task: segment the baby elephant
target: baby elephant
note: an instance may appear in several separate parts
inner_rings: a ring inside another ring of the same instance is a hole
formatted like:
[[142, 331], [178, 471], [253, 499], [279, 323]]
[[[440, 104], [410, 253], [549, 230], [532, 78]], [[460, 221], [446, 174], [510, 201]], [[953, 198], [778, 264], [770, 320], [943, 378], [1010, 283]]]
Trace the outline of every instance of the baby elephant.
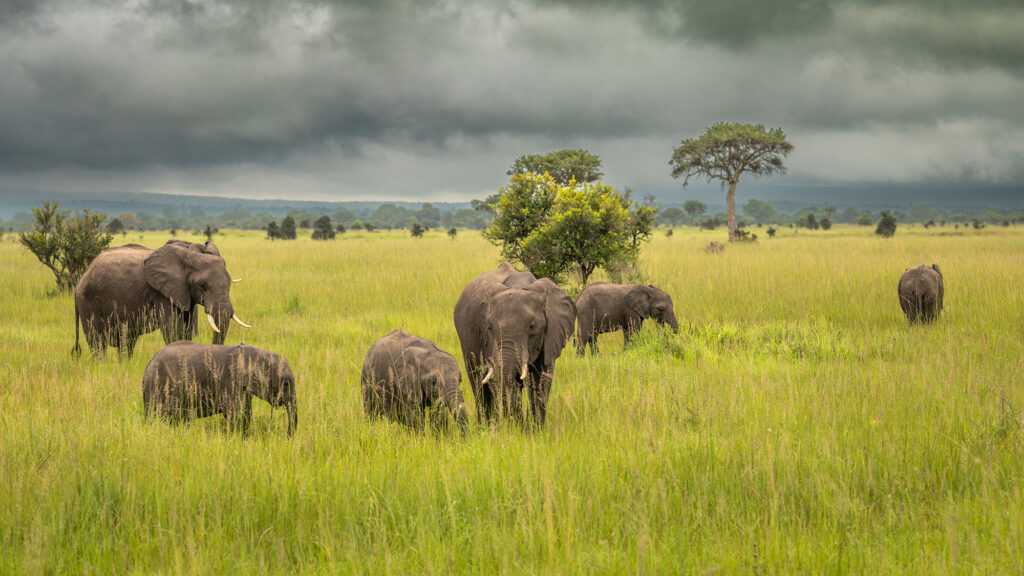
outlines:
[[923, 264], [905, 270], [899, 281], [898, 290], [900, 304], [909, 322], [931, 322], [938, 317], [943, 308], [944, 285], [942, 273], [937, 265], [927, 266]]
[[[461, 376], [456, 359], [430, 341], [410, 334], [400, 329], [395, 329], [375, 342], [368, 351], [363, 366], [361, 380], [364, 411], [368, 418], [386, 416], [417, 430], [422, 430], [424, 425], [424, 410], [432, 406], [446, 406], [464, 433], [466, 429], [467, 419], [462, 393], [459, 388]], [[443, 413], [436, 409], [431, 420], [437, 430], [448, 424]]]
[[148, 363], [143, 376], [143, 404], [147, 416], [155, 415], [177, 422], [224, 413], [229, 429], [247, 431], [250, 423], [252, 395], [257, 396], [275, 407], [285, 406], [288, 418], [288, 436], [292, 435], [297, 427], [297, 413], [294, 376], [287, 361], [278, 354], [247, 345], [217, 345], [178, 341], [159, 350]]
[[578, 296], [576, 302], [578, 327], [576, 336], [577, 354], [582, 356], [588, 343], [593, 354], [598, 353], [597, 336], [602, 333], [623, 330], [625, 344], [628, 344], [632, 333], [639, 329], [644, 319], [653, 318], [663, 325], [667, 323], [675, 332], [678, 328], [671, 297], [665, 292], [651, 285], [633, 284], [614, 284], [598, 282], [585, 287]]

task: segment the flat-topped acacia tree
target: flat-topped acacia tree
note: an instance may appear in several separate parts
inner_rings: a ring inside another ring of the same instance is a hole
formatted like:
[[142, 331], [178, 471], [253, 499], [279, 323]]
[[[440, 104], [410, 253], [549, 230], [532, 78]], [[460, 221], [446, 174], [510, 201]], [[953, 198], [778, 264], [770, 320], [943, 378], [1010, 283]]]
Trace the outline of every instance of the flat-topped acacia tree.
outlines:
[[793, 149], [793, 145], [788, 142], [782, 129], [767, 130], [760, 124], [726, 123], [720, 122], [714, 124], [697, 138], [684, 139], [674, 151], [670, 162], [673, 178], [683, 177], [684, 187], [692, 177], [705, 177], [707, 181], [718, 180], [728, 184], [727, 201], [729, 240], [738, 239], [735, 211], [735, 189], [741, 174], [748, 173], [757, 176], [766, 176], [785, 172], [783, 160]]

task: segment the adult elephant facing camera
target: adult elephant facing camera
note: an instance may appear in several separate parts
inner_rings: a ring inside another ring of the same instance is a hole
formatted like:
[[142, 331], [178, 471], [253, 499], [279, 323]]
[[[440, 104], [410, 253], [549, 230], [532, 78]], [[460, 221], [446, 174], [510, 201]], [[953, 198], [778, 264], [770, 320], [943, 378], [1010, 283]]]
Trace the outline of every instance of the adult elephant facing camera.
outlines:
[[191, 340], [196, 330], [199, 304], [204, 306], [208, 322], [214, 331], [213, 344], [224, 344], [231, 319], [243, 326], [250, 327], [236, 317], [229, 294], [232, 281], [217, 247], [211, 242], [200, 244], [177, 240], [170, 240], [155, 251], [135, 243], [105, 250], [90, 265], [77, 285], [75, 291], [76, 337], [72, 355], [80, 355], [79, 324], [94, 355], [102, 356], [108, 345], [116, 346], [123, 355], [131, 357], [137, 340], [141, 335], [160, 329], [166, 344], [181, 340]]
[[496, 401], [500, 398], [501, 413], [510, 416], [520, 424], [524, 423], [521, 399], [523, 387], [527, 390], [534, 422], [539, 426], [545, 422], [548, 397], [554, 373], [555, 362], [573, 331], [576, 312], [572, 299], [549, 279], [538, 279], [528, 272], [518, 272], [506, 261], [496, 269], [482, 274], [470, 282], [462, 293], [455, 307], [454, 318], [471, 387], [476, 399], [478, 420], [492, 422], [499, 408]]

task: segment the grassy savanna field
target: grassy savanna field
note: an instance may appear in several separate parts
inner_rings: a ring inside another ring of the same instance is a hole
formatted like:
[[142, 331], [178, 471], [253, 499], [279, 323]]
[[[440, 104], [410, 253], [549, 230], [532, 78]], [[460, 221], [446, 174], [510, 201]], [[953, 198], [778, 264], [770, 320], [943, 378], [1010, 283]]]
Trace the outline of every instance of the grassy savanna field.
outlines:
[[[255, 329], [232, 328], [227, 342], [257, 345], [284, 354], [296, 374], [300, 425], [293, 439], [285, 435], [285, 413], [256, 400], [250, 435], [223, 434], [221, 416], [178, 427], [142, 418], [141, 376], [149, 357], [163, 345], [158, 332], [143, 337], [131, 361], [69, 357], [74, 338], [72, 297], [53, 295], [53, 278], [10, 234], [0, 244], [0, 558], [0, 573], [588, 573], [1020, 573], [1024, 553], [1024, 229], [902, 228], [887, 241], [857, 226], [795, 234], [728, 246], [723, 254], [705, 254], [704, 245], [726, 234], [679, 229], [669, 238], [660, 229], [643, 251], [639, 274], [672, 294], [681, 329], [677, 336], [647, 325], [637, 343], [623, 350], [621, 332], [600, 337], [601, 356], [576, 358], [572, 340], [557, 363], [546, 428], [536, 433], [473, 424], [466, 438], [414, 434], [392, 423], [367, 423], [362, 413], [358, 378], [366, 348], [396, 326], [433, 341], [462, 360], [451, 312], [465, 283], [499, 263], [498, 249], [465, 230], [453, 241], [436, 229], [417, 241], [405, 231], [344, 235], [334, 242], [264, 240], [261, 233], [228, 231], [215, 238], [233, 276], [244, 279], [231, 290], [236, 311]], [[906, 266], [937, 262], [946, 276], [946, 310], [933, 326], [908, 327], [897, 302], [896, 282]], [[170, 236], [152, 232], [126, 238], [155, 249]], [[210, 329], [203, 323], [197, 340], [209, 343]]]

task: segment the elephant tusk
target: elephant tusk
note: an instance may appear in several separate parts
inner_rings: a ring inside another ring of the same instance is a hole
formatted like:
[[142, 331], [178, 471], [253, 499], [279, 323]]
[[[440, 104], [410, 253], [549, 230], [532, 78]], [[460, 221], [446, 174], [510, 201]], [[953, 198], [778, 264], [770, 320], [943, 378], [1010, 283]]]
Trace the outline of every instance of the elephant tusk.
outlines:
[[214, 332], [219, 334], [221, 332], [216, 325], [215, 321], [212, 315], [208, 313], [206, 316], [209, 323]]
[[251, 328], [253, 327], [240, 320], [237, 316], [233, 314], [232, 319], [234, 321], [240, 325], [241, 326], [247, 328]]
[[486, 384], [492, 379], [493, 375], [493, 367], [489, 367], [487, 374], [486, 374], [481, 382], [481, 384]]
[[231, 279], [231, 283], [236, 283], [241, 282], [242, 279], [240, 278], [236, 278], [238, 279]]
[[524, 382], [527, 380], [528, 374], [528, 365], [524, 364], [521, 371], [520, 376], [520, 380]]

